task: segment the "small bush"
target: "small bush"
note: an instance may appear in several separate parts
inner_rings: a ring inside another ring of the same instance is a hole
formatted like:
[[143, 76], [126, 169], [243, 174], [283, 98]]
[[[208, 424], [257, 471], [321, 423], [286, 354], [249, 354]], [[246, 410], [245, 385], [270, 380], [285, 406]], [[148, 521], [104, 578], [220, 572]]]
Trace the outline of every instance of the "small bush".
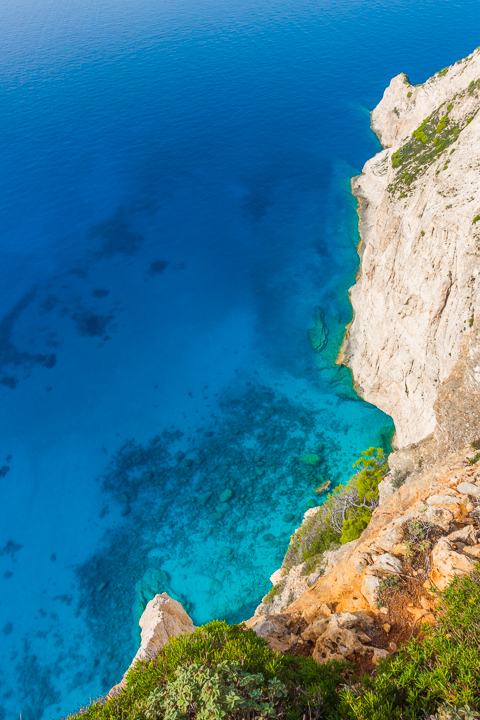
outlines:
[[287, 687], [276, 678], [266, 681], [261, 673], [252, 674], [244, 671], [242, 667], [236, 663], [221, 661], [214, 669], [200, 664], [193, 664], [176, 670], [174, 679], [166, 684], [164, 689], [158, 688], [152, 692], [146, 702], [145, 716], [150, 720], [190, 720], [193, 716], [199, 720], [208, 720], [212, 718], [243, 717], [253, 714], [259, 718], [273, 718], [283, 711], [283, 702], [287, 692]]
[[312, 658], [281, 655], [270, 648], [267, 642], [243, 625], [229, 625], [220, 621], [214, 621], [200, 628], [190, 635], [181, 635], [171, 639], [154, 660], [137, 663], [128, 673], [126, 689], [116, 698], [97, 701], [70, 718], [81, 720], [197, 720], [222, 718], [230, 720], [243, 720], [247, 718], [284, 718], [288, 720], [300, 720], [304, 716], [311, 717], [311, 709], [321, 707], [324, 717], [333, 720], [341, 720], [338, 687], [342, 680], [347, 663], [333, 662], [319, 666]]
[[472, 222], [472, 224], [476, 224], [480, 219], [480, 214], [479, 214], [475, 216]]
[[306, 520], [298, 531], [293, 535], [283, 564], [288, 568], [301, 563], [339, 545], [358, 538], [369, 523], [373, 511], [378, 505], [378, 485], [388, 471], [387, 459], [382, 449], [372, 447], [361, 453], [360, 459], [352, 466], [358, 471], [346, 485], [336, 487], [316, 514]]
[[280, 595], [281, 594], [281, 590], [280, 589], [277, 585], [273, 585], [272, 587], [262, 601], [265, 604], [272, 602], [275, 597]]
[[[478, 564], [471, 576], [456, 577], [444, 593], [439, 593], [440, 606], [438, 627], [424, 627], [424, 640], [414, 639], [395, 655], [380, 664], [375, 677], [364, 677], [358, 685], [341, 693], [344, 701], [343, 718], [359, 720], [414, 720], [425, 718], [448, 705], [454, 708], [463, 708], [471, 712], [480, 710], [480, 572]], [[453, 717], [469, 717], [461, 714]]]

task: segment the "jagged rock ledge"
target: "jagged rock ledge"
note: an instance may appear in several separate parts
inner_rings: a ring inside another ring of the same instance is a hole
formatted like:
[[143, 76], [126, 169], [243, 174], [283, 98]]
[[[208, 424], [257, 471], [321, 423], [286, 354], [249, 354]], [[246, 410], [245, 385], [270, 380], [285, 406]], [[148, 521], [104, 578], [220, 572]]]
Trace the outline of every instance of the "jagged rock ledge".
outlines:
[[419, 622], [435, 623], [436, 590], [443, 590], [456, 574], [470, 573], [480, 556], [480, 466], [470, 464], [478, 455], [467, 449], [452, 455], [442, 464], [401, 487], [375, 510], [369, 525], [360, 538], [343, 546], [338, 553], [330, 553], [328, 569], [311, 588], [307, 589], [292, 603], [280, 611], [260, 605], [254, 617], [247, 621], [247, 626], [269, 641], [274, 649], [284, 652], [296, 651], [300, 648], [319, 662], [335, 659], [348, 659], [364, 670], [369, 670], [382, 658], [393, 652], [412, 635]]

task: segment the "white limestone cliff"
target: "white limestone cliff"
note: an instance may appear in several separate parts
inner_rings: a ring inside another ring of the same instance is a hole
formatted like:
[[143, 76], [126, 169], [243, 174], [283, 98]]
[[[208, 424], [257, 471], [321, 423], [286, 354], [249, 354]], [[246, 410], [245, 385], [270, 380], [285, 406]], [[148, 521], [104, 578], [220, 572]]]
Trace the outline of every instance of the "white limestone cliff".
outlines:
[[[353, 191], [359, 201], [361, 270], [356, 285], [349, 291], [355, 314], [339, 358], [352, 369], [357, 391], [364, 398], [392, 416], [396, 428], [395, 445], [400, 448], [419, 441], [438, 429], [435, 404], [442, 384], [450, 378], [462, 354], [476, 354], [476, 317], [480, 309], [480, 223], [473, 222], [480, 211], [480, 108], [480, 51], [476, 50], [464, 60], [437, 74], [421, 86], [412, 86], [403, 73], [393, 79], [372, 115], [372, 127], [386, 148], [366, 163], [361, 175], [352, 181]], [[417, 175], [409, 184], [401, 181], [402, 164], [393, 167], [392, 156], [402, 161], [412, 150], [412, 134], [440, 107], [433, 119], [439, 132], [437, 139], [417, 136], [421, 152], [435, 148], [442, 131], [442, 117], [447, 115], [447, 132], [452, 132], [448, 146], [429, 161], [416, 164]], [[467, 363], [463, 385], [470, 384], [472, 393], [480, 392], [480, 369], [474, 361]], [[463, 435], [458, 445], [462, 446], [466, 439]]]

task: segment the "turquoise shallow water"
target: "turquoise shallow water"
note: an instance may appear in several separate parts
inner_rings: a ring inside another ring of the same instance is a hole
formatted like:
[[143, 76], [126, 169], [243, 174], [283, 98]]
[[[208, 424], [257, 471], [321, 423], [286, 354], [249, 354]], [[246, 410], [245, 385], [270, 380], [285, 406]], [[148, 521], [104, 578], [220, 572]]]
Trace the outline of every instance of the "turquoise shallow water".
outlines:
[[[321, 479], [347, 481], [352, 462], [369, 445], [388, 442], [391, 420], [353, 395], [349, 373], [333, 364], [345, 323], [352, 318], [347, 293], [357, 270], [357, 220], [348, 180], [379, 147], [369, 128], [369, 113], [392, 76], [403, 70], [417, 83], [476, 47], [477, 2], [308, 2], [204, 2], [5, 0], [0, 10], [1, 103], [0, 198], [2, 273], [0, 294], [0, 635], [2, 639], [0, 719], [47, 720], [68, 712], [117, 683], [136, 649], [138, 614], [154, 592], [166, 590], [183, 601], [197, 624], [218, 616], [235, 622], [249, 616], [259, 601]], [[329, 340], [322, 353], [314, 354], [306, 332], [313, 327], [316, 306], [322, 309]], [[309, 472], [297, 459], [307, 449], [322, 455], [322, 466]]]

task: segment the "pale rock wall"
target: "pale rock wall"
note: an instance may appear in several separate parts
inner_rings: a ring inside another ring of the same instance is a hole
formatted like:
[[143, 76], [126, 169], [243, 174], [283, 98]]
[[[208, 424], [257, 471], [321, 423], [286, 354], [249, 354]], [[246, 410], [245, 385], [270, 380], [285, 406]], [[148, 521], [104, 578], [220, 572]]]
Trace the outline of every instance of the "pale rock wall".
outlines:
[[[357, 284], [349, 291], [355, 314], [339, 359], [352, 369], [357, 391], [364, 398], [392, 416], [396, 429], [395, 444], [400, 448], [421, 440], [436, 430], [435, 403], [441, 384], [449, 378], [459, 357], [463, 338], [468, 342], [475, 334], [468, 321], [480, 311], [480, 226], [471, 222], [480, 211], [480, 114], [475, 114], [480, 105], [478, 90], [468, 93], [469, 84], [480, 78], [480, 52], [476, 51], [463, 61], [452, 66], [446, 74], [434, 76], [422, 86], [412, 86], [404, 75], [395, 76], [372, 114], [372, 127], [386, 148], [366, 163], [361, 175], [353, 180], [352, 188], [359, 201], [361, 269]], [[450, 115], [454, 121], [465, 121], [466, 117], [473, 117], [455, 142], [433, 162], [424, 175], [418, 178], [404, 198], [389, 191], [388, 187], [395, 179], [396, 171], [392, 164], [392, 155], [436, 108], [453, 100], [455, 105]], [[472, 366], [470, 374], [475, 393], [480, 390], [480, 375]], [[448, 169], [443, 169], [448, 158]]]

